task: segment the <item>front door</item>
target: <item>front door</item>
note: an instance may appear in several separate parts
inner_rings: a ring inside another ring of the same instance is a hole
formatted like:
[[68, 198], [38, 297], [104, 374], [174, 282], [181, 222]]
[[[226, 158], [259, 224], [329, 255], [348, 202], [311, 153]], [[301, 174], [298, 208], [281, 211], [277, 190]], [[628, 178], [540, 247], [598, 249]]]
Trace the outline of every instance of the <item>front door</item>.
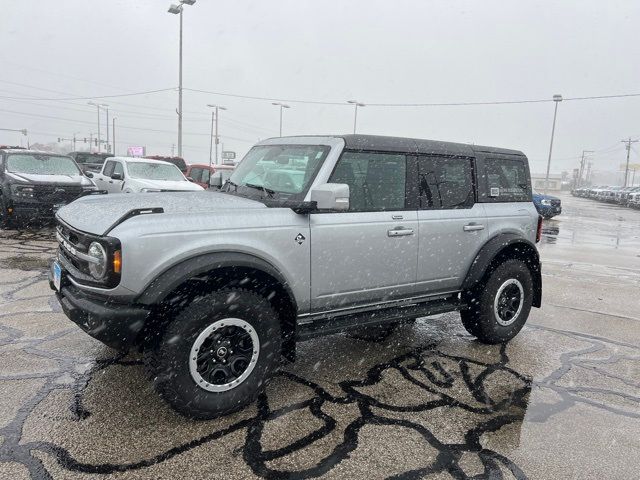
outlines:
[[314, 213], [310, 217], [311, 239], [311, 305], [313, 312], [343, 308], [360, 304], [384, 302], [412, 294], [415, 288], [418, 239], [417, 211], [407, 208], [406, 188], [407, 180], [407, 157], [402, 154], [355, 152], [343, 152], [328, 182], [348, 184], [350, 188], [350, 208], [348, 212]]
[[457, 290], [461, 285], [472, 262], [487, 238], [487, 220], [483, 204], [475, 202], [472, 162], [471, 158], [429, 156], [419, 156], [418, 162], [419, 196], [420, 201], [418, 216], [420, 239], [418, 252], [417, 283], [416, 288], [420, 294], [429, 294]]

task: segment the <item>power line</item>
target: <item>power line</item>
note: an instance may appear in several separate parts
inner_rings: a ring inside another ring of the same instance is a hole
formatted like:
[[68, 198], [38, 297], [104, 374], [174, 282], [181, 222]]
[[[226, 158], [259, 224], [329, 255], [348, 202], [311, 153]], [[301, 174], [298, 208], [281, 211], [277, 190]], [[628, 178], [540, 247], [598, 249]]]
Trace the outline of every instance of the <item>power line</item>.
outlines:
[[18, 97], [0, 96], [0, 99], [13, 100], [23, 100], [46, 101], [65, 101], [84, 100], [99, 99], [114, 98], [136, 96], [151, 94], [169, 91], [175, 91], [175, 86], [170, 88], [144, 91], [140, 92], [135, 92], [124, 94], [100, 95], [84, 96], [61, 98], [52, 98], [30, 97]]

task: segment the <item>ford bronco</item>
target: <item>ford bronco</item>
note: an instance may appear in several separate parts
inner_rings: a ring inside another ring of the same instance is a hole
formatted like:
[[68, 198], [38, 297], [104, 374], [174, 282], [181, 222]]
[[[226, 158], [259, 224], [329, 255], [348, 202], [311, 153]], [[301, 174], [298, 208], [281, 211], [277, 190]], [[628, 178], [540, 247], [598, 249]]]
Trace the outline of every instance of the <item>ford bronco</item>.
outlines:
[[388, 335], [399, 322], [449, 311], [459, 311], [464, 328], [481, 342], [500, 343], [511, 340], [525, 324], [531, 308], [541, 305], [541, 267], [535, 243], [539, 240], [541, 221], [533, 204], [528, 160], [520, 151], [425, 140], [358, 135], [277, 138], [261, 142], [250, 150], [220, 191], [180, 192], [85, 197], [57, 211], [58, 253], [51, 266], [50, 282], [66, 315], [91, 336], [114, 348], [141, 350], [157, 392], [177, 411], [193, 418], [214, 418], [252, 403], [283, 359], [294, 360], [296, 343], [319, 335], [346, 332], [358, 338], [376, 340]]

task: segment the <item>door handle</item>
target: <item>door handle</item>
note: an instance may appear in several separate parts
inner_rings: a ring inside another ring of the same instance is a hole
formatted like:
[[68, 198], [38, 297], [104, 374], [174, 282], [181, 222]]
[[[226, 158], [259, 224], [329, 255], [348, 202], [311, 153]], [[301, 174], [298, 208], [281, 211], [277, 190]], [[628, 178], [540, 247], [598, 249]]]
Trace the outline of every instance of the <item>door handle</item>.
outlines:
[[471, 223], [464, 226], [463, 229], [466, 232], [477, 231], [482, 230], [486, 227], [485, 226], [480, 224]]
[[400, 227], [400, 228], [391, 229], [387, 231], [388, 237], [396, 237], [413, 235], [414, 234], [414, 230], [413, 229], [405, 228]]
[[108, 183], [113, 184], [113, 181], [111, 180], [110, 179]]

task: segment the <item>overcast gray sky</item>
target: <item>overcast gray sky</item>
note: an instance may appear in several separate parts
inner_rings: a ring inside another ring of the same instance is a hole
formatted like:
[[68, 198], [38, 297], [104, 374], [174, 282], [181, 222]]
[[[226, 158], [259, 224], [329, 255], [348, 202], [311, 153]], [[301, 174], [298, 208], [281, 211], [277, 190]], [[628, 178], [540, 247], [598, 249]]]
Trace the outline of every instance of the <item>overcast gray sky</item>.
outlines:
[[[284, 134], [350, 133], [353, 127], [353, 108], [346, 105], [299, 104], [293, 100], [341, 102], [354, 98], [366, 103], [431, 103], [545, 99], [558, 92], [567, 97], [640, 93], [640, 3], [636, 0], [509, 1], [505, 0], [429, 1], [198, 0], [184, 12], [184, 88], [241, 95], [288, 99], [293, 108], [284, 112]], [[111, 95], [177, 87], [178, 17], [167, 12], [170, 0], [19, 0], [2, 0], [0, 19], [0, 97], [60, 98]], [[536, 172], [545, 170], [554, 103], [507, 105], [415, 107], [364, 107], [358, 112], [359, 133], [406, 136], [493, 145], [524, 150]], [[576, 167], [582, 149], [598, 150], [593, 168], [617, 170], [626, 157], [622, 137], [640, 137], [640, 96], [617, 99], [563, 102], [559, 107], [552, 172]], [[269, 102], [185, 91], [184, 102], [184, 157], [191, 163], [208, 160], [210, 116], [206, 103], [217, 103], [229, 109], [221, 115], [220, 132], [225, 148], [243, 154], [256, 140], [278, 135], [278, 109]], [[176, 91], [103, 100], [117, 119], [118, 153], [130, 145], [146, 145], [148, 153], [169, 154], [176, 139]], [[0, 128], [28, 128], [31, 142], [47, 142], [78, 133], [79, 138], [96, 131], [96, 111], [83, 100], [51, 101], [0, 98]], [[20, 135], [0, 131], [0, 143], [19, 143]], [[638, 162], [639, 147], [631, 155]]]

